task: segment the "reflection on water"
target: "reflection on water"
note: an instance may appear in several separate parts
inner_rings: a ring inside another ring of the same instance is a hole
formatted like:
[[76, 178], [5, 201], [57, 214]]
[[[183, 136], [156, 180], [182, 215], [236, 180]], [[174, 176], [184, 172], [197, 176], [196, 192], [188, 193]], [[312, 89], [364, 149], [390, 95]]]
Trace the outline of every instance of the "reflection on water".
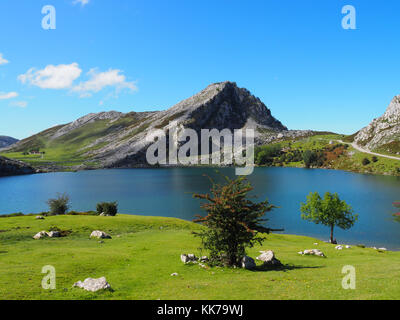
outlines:
[[[222, 181], [222, 177], [211, 168], [175, 168], [171, 169], [143, 169], [86, 171], [75, 173], [56, 173], [0, 178], [0, 214], [17, 212], [35, 213], [47, 210], [46, 201], [57, 193], [67, 192], [71, 198], [73, 210], [82, 211], [94, 210], [98, 201], [119, 201], [119, 212], [141, 215], [166, 216], [192, 220], [195, 214], [202, 213], [199, 207], [200, 201], [192, 198], [192, 193], [204, 193], [209, 190], [210, 182], [206, 175], [218, 181]], [[268, 198], [271, 203], [280, 207], [268, 214], [269, 225], [274, 228], [284, 228], [286, 233], [308, 235], [327, 240], [329, 233], [328, 228], [304, 221], [300, 217], [300, 203], [305, 200], [308, 193], [317, 191], [322, 194], [327, 191], [338, 192], [339, 196], [351, 205], [359, 215], [359, 220], [351, 230], [347, 231], [336, 229], [335, 236], [340, 242], [359, 243], [376, 246], [383, 246], [393, 249], [400, 249], [400, 224], [393, 221], [392, 215], [395, 211], [391, 203], [400, 199], [400, 179], [396, 177], [366, 175], [327, 170], [311, 170], [291, 168], [256, 168], [254, 173], [248, 178], [255, 189], [252, 194], [262, 200]], [[224, 174], [234, 178], [234, 169], [227, 168], [218, 170]]]

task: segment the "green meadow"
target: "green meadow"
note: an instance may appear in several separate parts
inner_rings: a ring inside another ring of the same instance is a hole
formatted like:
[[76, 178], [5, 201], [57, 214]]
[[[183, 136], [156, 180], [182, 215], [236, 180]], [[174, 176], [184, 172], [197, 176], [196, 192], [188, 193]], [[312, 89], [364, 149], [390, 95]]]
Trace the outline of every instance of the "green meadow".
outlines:
[[[247, 252], [254, 259], [260, 250], [273, 250], [284, 266], [280, 269], [268, 270], [262, 268], [259, 261], [257, 270], [201, 267], [197, 265], [185, 265], [180, 260], [181, 253], [193, 253], [198, 256], [208, 254], [200, 250], [199, 239], [194, 237], [192, 232], [199, 229], [199, 225], [179, 219], [136, 216], [119, 214], [115, 217], [85, 216], [52, 216], [37, 221], [34, 216], [0, 218], [0, 299], [80, 299], [84, 300], [121, 299], [147, 299], [154, 300], [187, 299], [191, 300], [220, 299], [398, 299], [400, 295], [400, 252], [379, 251], [367, 248], [355, 247], [338, 251], [335, 246], [309, 237], [275, 234], [268, 235], [263, 245], [252, 248]], [[90, 277], [97, 278], [105, 276], [114, 291], [91, 293], [71, 286], [76, 282]], [[342, 288], [342, 268], [347, 265], [355, 266], [356, 274], [356, 290], [346, 290]], [[56, 290], [46, 290], [40, 285], [45, 274], [40, 273], [46, 264], [56, 268]], [[38, 232], [52, 227], [72, 232], [66, 237], [35, 240], [31, 237]], [[101, 230], [110, 234], [112, 239], [99, 241], [88, 237], [93, 230]], [[315, 248], [322, 250], [327, 258], [298, 255], [299, 251]], [[178, 272], [178, 276], [170, 275]]]

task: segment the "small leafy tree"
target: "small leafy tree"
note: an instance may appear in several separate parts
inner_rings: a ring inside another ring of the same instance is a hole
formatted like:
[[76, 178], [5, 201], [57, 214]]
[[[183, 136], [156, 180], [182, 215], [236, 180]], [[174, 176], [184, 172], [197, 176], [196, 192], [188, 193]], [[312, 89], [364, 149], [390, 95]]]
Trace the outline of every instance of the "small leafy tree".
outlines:
[[101, 202], [103, 203], [98, 203], [96, 208], [97, 212], [99, 215], [103, 213], [106, 215], [113, 216], [115, 216], [116, 215], [118, 210], [118, 206], [117, 202]]
[[47, 200], [47, 204], [49, 205], [49, 214], [52, 215], [65, 215], [69, 208], [70, 208], [69, 203], [70, 198], [69, 197], [66, 193], [60, 194], [58, 193], [56, 198]]
[[253, 189], [244, 177], [232, 180], [225, 176], [226, 184], [217, 184], [210, 179], [212, 183], [211, 194], [194, 194], [195, 199], [196, 198], [208, 201], [200, 206], [207, 212], [207, 216], [202, 216], [198, 215], [195, 221], [207, 227], [194, 235], [201, 237], [203, 248], [209, 251], [210, 255], [209, 259], [211, 264], [218, 265], [238, 266], [245, 253], [246, 247], [252, 247], [257, 243], [261, 244], [266, 238], [261, 235], [275, 230], [264, 227], [261, 223], [268, 221], [262, 218], [266, 212], [271, 211], [275, 206], [269, 204], [267, 200], [259, 203], [255, 203], [247, 199], [247, 194]]
[[331, 232], [330, 237], [331, 243], [333, 243], [333, 237], [334, 227], [337, 226], [343, 229], [350, 229], [358, 219], [358, 215], [353, 215], [353, 209], [344, 201], [340, 200], [338, 194], [325, 193], [323, 200], [316, 191], [315, 193], [310, 193], [307, 197], [307, 202], [301, 204], [302, 219], [310, 221], [330, 227]]

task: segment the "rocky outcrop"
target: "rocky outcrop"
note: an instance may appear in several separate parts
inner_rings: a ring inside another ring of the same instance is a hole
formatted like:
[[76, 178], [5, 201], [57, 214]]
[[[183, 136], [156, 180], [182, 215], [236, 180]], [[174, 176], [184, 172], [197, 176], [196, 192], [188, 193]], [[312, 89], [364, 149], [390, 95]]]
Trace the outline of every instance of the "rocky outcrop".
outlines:
[[394, 97], [386, 111], [381, 117], [373, 120], [369, 125], [358, 132], [354, 138], [354, 142], [368, 150], [384, 149], [384, 151], [396, 153], [400, 150], [400, 95], [395, 97]]
[[0, 177], [5, 176], [20, 175], [31, 174], [36, 173], [36, 170], [30, 166], [20, 161], [14, 160], [13, 160], [0, 156]]
[[10, 146], [18, 142], [18, 139], [12, 138], [13, 137], [4, 136], [0, 136], [0, 149], [6, 147]]

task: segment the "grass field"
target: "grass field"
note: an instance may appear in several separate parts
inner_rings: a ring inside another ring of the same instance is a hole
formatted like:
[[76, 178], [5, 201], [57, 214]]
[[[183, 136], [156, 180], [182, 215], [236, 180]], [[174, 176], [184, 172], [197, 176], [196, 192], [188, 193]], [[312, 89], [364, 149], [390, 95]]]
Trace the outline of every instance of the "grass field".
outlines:
[[[266, 271], [259, 268], [254, 271], [240, 269], [218, 268], [204, 269], [197, 265], [184, 265], [180, 260], [180, 253], [207, 254], [199, 251], [199, 241], [190, 232], [201, 227], [195, 224], [176, 219], [119, 215], [115, 217], [83, 216], [60, 216], [48, 217], [44, 220], [37, 220], [32, 216], [0, 218], [0, 299], [163, 299], [314, 299], [398, 299], [400, 295], [400, 252], [383, 252], [355, 247], [341, 251], [335, 250], [334, 246], [311, 238], [286, 235], [270, 235], [262, 247], [253, 248], [247, 253], [254, 258], [260, 249], [272, 249], [284, 265], [283, 269]], [[113, 292], [90, 293], [72, 286], [76, 281], [91, 277], [95, 278], [105, 276], [113, 288]], [[38, 240], [32, 240], [33, 235], [52, 226], [73, 231], [68, 237]], [[57, 288], [53, 290], [42, 290], [41, 283], [44, 276], [41, 271], [44, 265], [53, 265], [56, 269]], [[356, 270], [356, 290], [343, 290], [341, 283], [344, 276], [341, 272], [344, 265], [353, 265]], [[113, 238], [102, 243], [88, 238], [92, 230], [100, 230], [110, 233]], [[299, 250], [318, 248], [326, 254], [327, 258], [298, 255]], [[175, 272], [180, 275], [174, 278], [170, 275]]]

